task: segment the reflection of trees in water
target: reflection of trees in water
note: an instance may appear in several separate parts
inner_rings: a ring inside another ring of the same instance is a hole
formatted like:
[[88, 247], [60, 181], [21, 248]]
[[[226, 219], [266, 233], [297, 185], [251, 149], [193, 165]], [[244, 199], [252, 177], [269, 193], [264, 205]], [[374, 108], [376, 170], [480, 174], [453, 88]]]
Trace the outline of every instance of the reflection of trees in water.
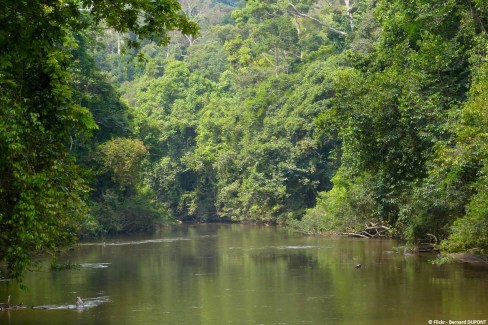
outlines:
[[[479, 315], [486, 298], [486, 272], [467, 265], [433, 265], [429, 263], [430, 256], [407, 256], [394, 252], [395, 241], [313, 238], [290, 234], [278, 228], [247, 225], [182, 225], [158, 234], [158, 238], [122, 237], [113, 239], [117, 243], [137, 242], [141, 244], [105, 246], [101, 245], [82, 246], [71, 252], [69, 259], [74, 263], [105, 263], [106, 268], [90, 268], [52, 273], [30, 274], [26, 280], [36, 300], [20, 299], [18, 295], [12, 297], [13, 302], [22, 301], [30, 306], [48, 303], [55, 305], [74, 304], [74, 297], [98, 297], [107, 296], [111, 300], [87, 312], [76, 313], [85, 325], [102, 324], [117, 325], [134, 320], [133, 324], [210, 324], [243, 323], [254, 320], [263, 324], [312, 322], [319, 324], [394, 324], [410, 318], [412, 325], [438, 315], [453, 319], [462, 314]], [[6, 293], [0, 285], [0, 297]], [[183, 238], [184, 240], [167, 241], [172, 238]], [[359, 270], [354, 267], [359, 263], [363, 266]], [[59, 321], [52, 324], [67, 324]]]
[[253, 260], [257, 263], [275, 263], [280, 260], [286, 263], [288, 269], [294, 269], [313, 268], [317, 267], [318, 263], [315, 254], [307, 252], [307, 248], [302, 249], [297, 253], [298, 249], [287, 250], [279, 247], [267, 249], [263, 252], [257, 251], [253, 251], [251, 254]]

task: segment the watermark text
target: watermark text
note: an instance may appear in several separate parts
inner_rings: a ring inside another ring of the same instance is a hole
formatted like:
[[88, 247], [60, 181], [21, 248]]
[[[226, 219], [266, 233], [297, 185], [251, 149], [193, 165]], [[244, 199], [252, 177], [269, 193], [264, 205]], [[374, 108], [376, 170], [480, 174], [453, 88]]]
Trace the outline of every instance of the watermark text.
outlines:
[[463, 320], [429, 320], [428, 323], [430, 325], [485, 325], [487, 324], [487, 320], [480, 320], [467, 319]]

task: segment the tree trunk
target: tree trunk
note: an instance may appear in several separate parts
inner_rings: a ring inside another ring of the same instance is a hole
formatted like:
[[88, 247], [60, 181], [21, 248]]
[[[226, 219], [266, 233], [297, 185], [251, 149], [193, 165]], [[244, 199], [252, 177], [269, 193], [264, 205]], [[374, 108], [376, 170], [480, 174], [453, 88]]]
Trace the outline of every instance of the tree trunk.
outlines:
[[354, 22], [354, 18], [352, 14], [352, 8], [349, 0], [344, 0], [346, 8], [346, 13], [349, 19], [351, 31], [353, 32], [355, 27]]
[[275, 47], [274, 55], [275, 65], [275, 70], [276, 76], [278, 75], [279, 55], [278, 49], [279, 48]]

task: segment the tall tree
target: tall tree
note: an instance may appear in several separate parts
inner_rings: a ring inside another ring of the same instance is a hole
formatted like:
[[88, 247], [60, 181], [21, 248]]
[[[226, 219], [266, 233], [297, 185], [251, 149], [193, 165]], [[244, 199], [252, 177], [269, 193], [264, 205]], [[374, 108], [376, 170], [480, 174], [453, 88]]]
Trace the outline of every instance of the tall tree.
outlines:
[[2, 28], [0, 32], [0, 147], [2, 154], [0, 161], [0, 258], [7, 263], [7, 276], [20, 278], [22, 273], [31, 263], [31, 256], [46, 251], [55, 251], [60, 247], [73, 241], [77, 225], [86, 213], [83, 196], [87, 189], [80, 175], [80, 171], [69, 151], [71, 138], [81, 134], [89, 133], [97, 127], [89, 110], [81, 105], [72, 83], [75, 76], [70, 69], [73, 50], [77, 48], [76, 34], [95, 28], [101, 23], [120, 32], [133, 32], [137, 39], [127, 40], [128, 46], [139, 47], [140, 39], [147, 38], [162, 44], [169, 42], [168, 31], [179, 29], [184, 34], [196, 34], [198, 28], [180, 10], [180, 4], [175, 0], [118, 0], [114, 1], [98, 0], [6, 0], [1, 2], [0, 21]]

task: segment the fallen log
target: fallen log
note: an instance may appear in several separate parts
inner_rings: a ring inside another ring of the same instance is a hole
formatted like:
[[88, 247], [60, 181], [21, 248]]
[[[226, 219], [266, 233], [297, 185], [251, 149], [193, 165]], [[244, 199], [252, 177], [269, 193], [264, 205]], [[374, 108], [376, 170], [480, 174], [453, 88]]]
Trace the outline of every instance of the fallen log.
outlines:
[[346, 232], [342, 232], [338, 234], [341, 235], [346, 236], [359, 237], [366, 238], [370, 238], [372, 237], [359, 233]]
[[78, 310], [82, 310], [91, 308], [99, 306], [100, 304], [110, 302], [109, 296], [100, 296], [95, 298], [89, 298], [81, 299], [80, 297], [76, 297], [75, 304], [45, 305], [33, 306], [26, 306], [21, 303], [16, 305], [10, 305], [10, 296], [7, 303], [0, 303], [0, 311], [8, 311], [28, 309], [41, 310], [71, 310], [75, 309]]
[[391, 229], [388, 227], [383, 225], [379, 225], [371, 223], [365, 224], [365, 228], [358, 232], [342, 232], [338, 235], [357, 237], [365, 238], [369, 238], [388, 237], [388, 231]]
[[0, 311], [8, 311], [17, 310], [26, 309], [29, 307], [22, 305], [24, 304], [12, 305], [0, 304]]

